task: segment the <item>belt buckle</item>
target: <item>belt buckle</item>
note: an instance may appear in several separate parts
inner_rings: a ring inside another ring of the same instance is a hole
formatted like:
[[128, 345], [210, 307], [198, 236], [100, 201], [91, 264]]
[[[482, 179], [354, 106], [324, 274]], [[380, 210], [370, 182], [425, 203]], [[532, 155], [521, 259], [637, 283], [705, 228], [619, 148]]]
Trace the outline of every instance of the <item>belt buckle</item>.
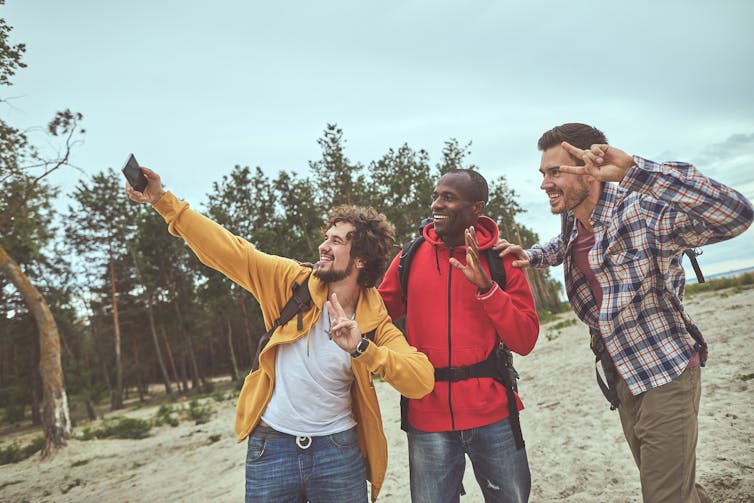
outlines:
[[308, 449], [312, 444], [312, 438], [309, 436], [297, 436], [295, 441], [297, 446], [301, 449], [304, 450]]

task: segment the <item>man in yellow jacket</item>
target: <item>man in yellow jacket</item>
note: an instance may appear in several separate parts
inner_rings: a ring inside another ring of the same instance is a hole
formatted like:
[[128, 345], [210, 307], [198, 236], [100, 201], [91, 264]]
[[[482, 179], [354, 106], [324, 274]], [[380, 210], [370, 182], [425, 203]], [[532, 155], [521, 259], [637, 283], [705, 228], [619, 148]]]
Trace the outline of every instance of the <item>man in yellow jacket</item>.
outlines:
[[[394, 326], [374, 285], [384, 272], [390, 257], [394, 232], [384, 216], [374, 211], [345, 206], [334, 209], [329, 216], [324, 242], [319, 246], [319, 260], [313, 269], [290, 259], [266, 254], [195, 211], [164, 189], [156, 172], [141, 168], [149, 183], [142, 193], [127, 185], [127, 194], [133, 201], [151, 203], [168, 224], [170, 234], [183, 238], [203, 263], [219, 271], [251, 293], [259, 301], [266, 326], [272, 325], [291, 295], [293, 284], [301, 284], [308, 276], [312, 307], [300, 317], [278, 328], [259, 356], [259, 369], [247, 375], [237, 406], [235, 427], [239, 443], [248, 437], [246, 472], [246, 502], [367, 502], [367, 480], [371, 482], [373, 502], [384, 480], [387, 462], [387, 445], [371, 375], [375, 373], [408, 398], [421, 398], [434, 388], [434, 370], [425, 355], [409, 345], [400, 331]], [[374, 330], [373, 341], [361, 335]]]

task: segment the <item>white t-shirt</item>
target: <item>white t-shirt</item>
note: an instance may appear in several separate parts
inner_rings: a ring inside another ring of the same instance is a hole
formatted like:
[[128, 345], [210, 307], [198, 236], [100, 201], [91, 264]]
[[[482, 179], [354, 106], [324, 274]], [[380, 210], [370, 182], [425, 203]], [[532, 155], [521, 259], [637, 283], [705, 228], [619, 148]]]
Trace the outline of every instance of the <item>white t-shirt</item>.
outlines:
[[292, 343], [278, 346], [275, 365], [276, 382], [271, 399], [260, 419], [278, 431], [299, 436], [320, 436], [341, 432], [352, 428], [356, 423], [352, 413], [350, 390], [354, 379], [350, 355], [334, 343], [326, 333], [330, 327], [330, 317], [325, 306], [319, 319], [308, 335]]

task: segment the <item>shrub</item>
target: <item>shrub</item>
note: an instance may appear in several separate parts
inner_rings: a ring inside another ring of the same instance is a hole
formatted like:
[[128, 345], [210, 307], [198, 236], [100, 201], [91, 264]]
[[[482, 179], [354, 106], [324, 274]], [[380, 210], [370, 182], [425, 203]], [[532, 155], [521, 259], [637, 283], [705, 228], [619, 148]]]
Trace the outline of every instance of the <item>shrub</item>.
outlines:
[[151, 428], [151, 422], [139, 419], [120, 416], [115, 418], [105, 420], [99, 428], [93, 429], [89, 427], [85, 427], [77, 437], [79, 440], [86, 440], [106, 438], [137, 439], [148, 438]]
[[7, 448], [0, 447], [0, 465], [19, 462], [29, 457], [35, 453], [41, 450], [44, 445], [45, 440], [43, 436], [36, 436], [30, 443], [24, 447], [19, 447], [17, 443], [11, 443]]
[[754, 284], [754, 273], [745, 273], [737, 276], [721, 278], [709, 280], [704, 283], [690, 284], [686, 286], [685, 291], [687, 296], [691, 296], [698, 293], [713, 291], [734, 287], [741, 292], [744, 287], [748, 287]]
[[193, 399], [189, 402], [189, 406], [186, 410], [186, 416], [190, 419], [194, 421], [196, 425], [207, 423], [211, 418], [214, 411], [209, 404], [200, 405], [197, 399]]
[[173, 427], [176, 427], [179, 423], [179, 418], [176, 411], [173, 406], [166, 404], [162, 404], [159, 408], [157, 412], [153, 421], [155, 426], [160, 426], [164, 424], [168, 424]]

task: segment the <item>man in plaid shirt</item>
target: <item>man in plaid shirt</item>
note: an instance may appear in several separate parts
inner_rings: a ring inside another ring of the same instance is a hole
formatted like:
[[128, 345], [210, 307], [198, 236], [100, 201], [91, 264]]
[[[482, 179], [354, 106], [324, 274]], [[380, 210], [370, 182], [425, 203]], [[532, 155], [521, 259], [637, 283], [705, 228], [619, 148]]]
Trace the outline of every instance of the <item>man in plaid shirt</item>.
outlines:
[[622, 427], [640, 473], [644, 502], [687, 502], [710, 501], [695, 479], [697, 420], [700, 392], [700, 367], [706, 355], [705, 347], [690, 335], [699, 332], [683, 308], [684, 272], [680, 263], [684, 250], [729, 239], [747, 230], [754, 218], [752, 204], [742, 194], [701, 174], [694, 166], [684, 163], [656, 163], [624, 152], [608, 144], [603, 132], [584, 124], [571, 123], [553, 128], [540, 138], [542, 189], [547, 193], [553, 213], [562, 215], [564, 232], [547, 243], [526, 250], [502, 240], [497, 246], [502, 255], [515, 254], [514, 266], [543, 268], [563, 264], [568, 297], [577, 315], [589, 327], [593, 342], [603, 346], [617, 376], [615, 384]]

